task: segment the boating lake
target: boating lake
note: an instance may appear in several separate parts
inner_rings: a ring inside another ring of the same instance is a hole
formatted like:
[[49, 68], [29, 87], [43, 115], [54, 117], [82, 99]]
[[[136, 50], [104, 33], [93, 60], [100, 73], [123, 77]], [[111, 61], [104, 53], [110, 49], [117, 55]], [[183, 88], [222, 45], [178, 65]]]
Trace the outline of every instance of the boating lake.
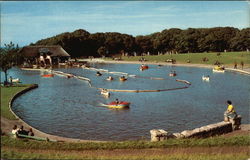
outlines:
[[[47, 133], [66, 137], [90, 140], [123, 140], [150, 139], [150, 129], [163, 129], [172, 133], [194, 128], [218, 122], [223, 120], [223, 114], [227, 107], [226, 100], [231, 100], [238, 114], [242, 115], [242, 123], [250, 123], [249, 117], [250, 95], [250, 76], [232, 72], [218, 73], [213, 73], [212, 69], [188, 67], [180, 67], [149, 65], [149, 70], [139, 71], [139, 64], [91, 64], [91, 67], [106, 69], [110, 71], [125, 72], [139, 77], [129, 77], [127, 81], [121, 83], [118, 79], [119, 76], [105, 73], [101, 76], [96, 76], [96, 71], [88, 70], [81, 68], [55, 68], [55, 70], [61, 71], [89, 78], [93, 87], [89, 86], [88, 82], [73, 78], [68, 78], [56, 75], [52, 78], [44, 78], [40, 76], [49, 72], [21, 70], [15, 67], [9, 71], [9, 76], [16, 78], [20, 78], [23, 84], [39, 84], [38, 88], [28, 92], [16, 99], [13, 104], [13, 111], [27, 123], [42, 131]], [[174, 81], [177, 79], [182, 79], [191, 82], [190, 88], [160, 92], [146, 92], [142, 93], [112, 92], [109, 98], [104, 98], [96, 87], [112, 89], [145, 90], [151, 90], [168, 89], [182, 87], [188, 85]], [[101, 107], [100, 103], [109, 103], [117, 98], [123, 101], [127, 101], [131, 102], [130, 108], [124, 110], [110, 109], [105, 107]], [[210, 75], [210, 82], [202, 81], [202, 75]], [[176, 71], [177, 77], [169, 77], [168, 75], [172, 70]], [[104, 80], [110, 75], [114, 77], [113, 81]], [[164, 78], [164, 80], [149, 79], [152, 77]], [[1, 80], [5, 79], [1, 71]]]

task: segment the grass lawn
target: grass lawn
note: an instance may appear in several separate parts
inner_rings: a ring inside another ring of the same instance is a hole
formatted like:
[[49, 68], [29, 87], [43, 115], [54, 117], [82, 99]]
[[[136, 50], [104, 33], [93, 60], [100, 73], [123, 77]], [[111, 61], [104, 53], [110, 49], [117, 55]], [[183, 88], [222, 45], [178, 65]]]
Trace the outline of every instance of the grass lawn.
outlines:
[[131, 150], [125, 151], [121, 151], [124, 153], [120, 153], [115, 151], [99, 151], [95, 152], [91, 151], [86, 151], [66, 152], [68, 151], [62, 152], [54, 151], [46, 150], [48, 151], [30, 150], [16, 150], [12, 151], [7, 148], [2, 148], [1, 151], [2, 158], [21, 159], [76, 159], [99, 160], [153, 160], [247, 160], [249, 157], [249, 153], [248, 155], [245, 149], [245, 153], [241, 152], [236, 154], [232, 153], [220, 154], [222, 153], [207, 153], [208, 151], [204, 153], [186, 153], [185, 154], [186, 150], [176, 150], [172, 153], [159, 153], [156, 151], [149, 155], [150, 152], [146, 151], [142, 153], [139, 153], [142, 151], [138, 151], [137, 150], [138, 154], [134, 153], [134, 155]]
[[[189, 61], [190, 59], [190, 64], [207, 64], [212, 65], [217, 61], [218, 61], [224, 65], [230, 66], [234, 65], [234, 62], [237, 62], [239, 68], [240, 66], [240, 62], [243, 61], [245, 65], [250, 65], [250, 52], [229, 52], [225, 53], [221, 53], [220, 56], [217, 56], [217, 53], [193, 53], [183, 54], [163, 55], [158, 55], [144, 56], [145, 59], [152, 62], [158, 61], [156, 62], [163, 62], [168, 59], [175, 59], [176, 61], [176, 63], [182, 63], [186, 64], [188, 59]], [[142, 57], [140, 56], [135, 56], [137, 57], [131, 56], [129, 57], [122, 57], [122, 60], [129, 61], [137, 61]], [[201, 59], [205, 57], [208, 58], [208, 61], [204, 62]]]
[[1, 91], [1, 116], [2, 116], [8, 119], [14, 120], [16, 119], [14, 115], [10, 112], [9, 107], [9, 103], [11, 99], [14, 95], [22, 90], [23, 90], [29, 87], [31, 85], [17, 85], [19, 86], [3, 87], [2, 86], [0, 87]]
[[217, 137], [202, 139], [170, 139], [162, 142], [136, 141], [112, 142], [99, 143], [95, 142], [78, 143], [60, 142], [52, 142], [36, 141], [24, 139], [14, 139], [7, 136], [1, 136], [1, 152], [2, 158], [13, 158], [18, 159], [22, 158], [57, 159], [81, 159], [85, 158], [92, 159], [203, 159], [207, 160], [212, 159], [245, 159], [250, 156], [248, 151], [250, 143], [250, 136], [221, 137]]

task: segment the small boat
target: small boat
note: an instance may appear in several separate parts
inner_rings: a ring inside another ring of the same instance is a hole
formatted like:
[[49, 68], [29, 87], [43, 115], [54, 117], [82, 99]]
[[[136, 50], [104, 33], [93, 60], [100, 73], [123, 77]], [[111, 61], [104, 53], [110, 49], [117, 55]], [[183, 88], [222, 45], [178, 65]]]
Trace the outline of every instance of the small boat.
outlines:
[[[16, 79], [12, 79], [12, 82], [15, 83], [20, 83], [20, 79], [18, 78], [14, 78]], [[11, 81], [11, 78], [9, 78], [9, 81]]]
[[101, 94], [107, 97], [111, 96], [110, 95], [109, 91], [105, 90], [107, 89], [102, 89], [101, 92]]
[[148, 66], [143, 64], [143, 65], [140, 66], [140, 70], [142, 71], [149, 68]]
[[75, 76], [71, 74], [67, 74], [67, 76], [66, 74], [67, 78], [71, 78]]
[[213, 72], [224, 73], [225, 72], [225, 68], [222, 66], [217, 66], [213, 68]]
[[122, 81], [126, 81], [128, 79], [126, 78], [123, 76], [124, 77], [120, 77], [119, 80]]
[[96, 73], [97, 76], [101, 76], [102, 74], [99, 72]]
[[110, 81], [113, 80], [113, 77], [109, 76], [106, 80]]
[[208, 76], [202, 76], [202, 80], [205, 81], [209, 81], [210, 79], [210, 77]]
[[54, 74], [44, 74], [46, 75], [43, 75], [41, 76], [47, 78], [54, 77]]
[[121, 101], [118, 103], [117, 104], [114, 100], [113, 102], [108, 103], [110, 104], [105, 105], [106, 107], [111, 108], [118, 109], [129, 108], [130, 104], [130, 102]]
[[175, 71], [171, 71], [171, 73], [169, 73], [169, 76], [173, 77], [177, 75]]

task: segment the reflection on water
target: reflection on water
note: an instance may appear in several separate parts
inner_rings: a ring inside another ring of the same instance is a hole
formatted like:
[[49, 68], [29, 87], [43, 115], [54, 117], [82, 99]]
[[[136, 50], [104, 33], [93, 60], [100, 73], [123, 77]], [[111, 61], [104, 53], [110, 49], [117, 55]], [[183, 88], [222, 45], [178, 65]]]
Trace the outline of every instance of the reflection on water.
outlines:
[[[111, 92], [111, 97], [107, 99], [102, 96], [98, 90], [94, 88], [90, 88], [87, 82], [73, 78], [68, 79], [60, 76], [55, 76], [52, 78], [41, 78], [41, 71], [25, 71], [17, 69], [11, 69], [9, 75], [15, 78], [20, 78], [23, 83], [35, 83], [39, 84], [39, 88], [31, 91], [16, 99], [13, 105], [13, 110], [28, 123], [45, 132], [61, 136], [85, 139], [100, 140], [122, 140], [139, 139], [143, 137], [149, 138], [149, 130], [154, 129], [164, 129], [171, 132], [176, 132], [218, 122], [223, 120], [223, 113], [226, 108], [225, 101], [229, 99], [234, 103], [237, 112], [243, 116], [242, 123], [249, 123], [249, 92], [250, 88], [249, 83], [250, 77], [244, 75], [227, 72], [223, 74], [219, 73], [212, 73], [211, 69], [184, 67], [177, 67], [149, 65], [150, 69], [143, 71], [138, 70], [139, 65], [113, 64], [93, 64], [93, 67], [106, 69], [113, 71], [125, 72], [145, 77], [161, 77], [165, 80], [153, 80], [145, 78], [135, 78], [129, 77], [128, 81], [124, 82], [120, 82], [117, 76], [111, 75], [115, 78], [112, 82], [104, 80], [110, 75], [105, 73], [101, 76], [96, 76], [95, 71], [86, 70], [79, 68], [61, 68], [55, 69], [62, 71], [89, 78], [92, 80], [92, 85], [96, 87], [119, 89], [160, 89], [180, 87], [184, 85], [176, 82], [175, 79], [184, 79], [189, 81], [193, 84], [187, 89], [163, 92], [141, 93]], [[99, 103], [108, 103], [117, 98], [120, 100], [132, 102], [129, 110], [115, 110], [101, 107]], [[203, 82], [201, 78], [204, 75], [210, 75], [210, 82]], [[177, 77], [169, 77], [168, 74], [172, 69], [177, 72]]]

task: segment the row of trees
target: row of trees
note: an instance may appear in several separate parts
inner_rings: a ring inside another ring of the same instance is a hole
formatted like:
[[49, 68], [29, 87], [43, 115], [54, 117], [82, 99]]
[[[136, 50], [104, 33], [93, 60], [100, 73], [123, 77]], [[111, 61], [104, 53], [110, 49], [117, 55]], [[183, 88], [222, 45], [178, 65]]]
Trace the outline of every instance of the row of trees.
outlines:
[[61, 45], [72, 57], [103, 56], [111, 56], [116, 54], [127, 53], [132, 56], [135, 51], [139, 55], [143, 53], [147, 53], [154, 54], [172, 52], [172, 53], [205, 52], [223, 52], [224, 50], [231, 51], [244, 51], [248, 49], [250, 45], [250, 28], [246, 28], [241, 30], [231, 27], [217, 27], [215, 28], [199, 28], [197, 29], [191, 28], [183, 30], [177, 28], [167, 29], [159, 32], [144, 36], [138, 36], [134, 37], [127, 34], [123, 34], [115, 32], [99, 33], [90, 34], [90, 33], [84, 30], [80, 29], [70, 33], [68, 32], [64, 33], [45, 39], [40, 40], [35, 43], [30, 45]]

